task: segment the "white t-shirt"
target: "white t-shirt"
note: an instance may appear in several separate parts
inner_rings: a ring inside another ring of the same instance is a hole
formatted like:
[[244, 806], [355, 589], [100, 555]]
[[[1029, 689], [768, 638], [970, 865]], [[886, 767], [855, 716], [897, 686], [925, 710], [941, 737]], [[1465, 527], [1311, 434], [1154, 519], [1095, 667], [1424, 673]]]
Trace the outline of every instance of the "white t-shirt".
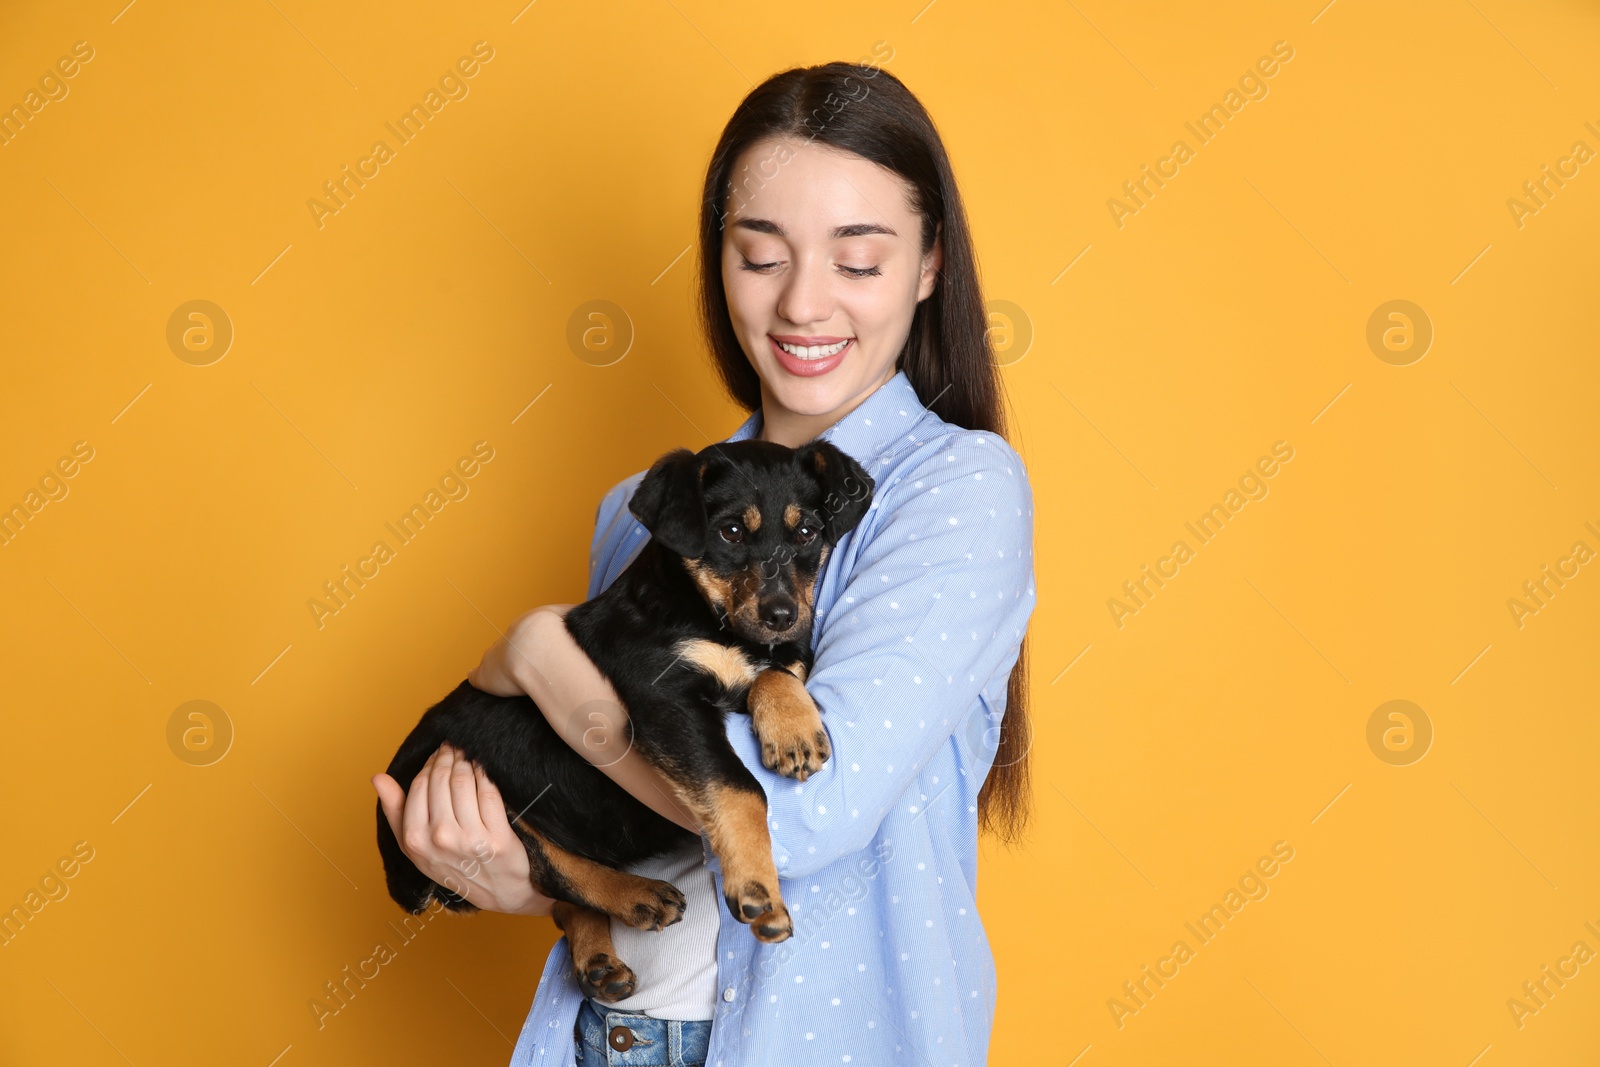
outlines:
[[697, 838], [678, 850], [623, 868], [631, 873], [672, 883], [685, 895], [686, 909], [680, 921], [659, 931], [635, 929], [612, 917], [610, 928], [616, 955], [633, 969], [637, 980], [635, 994], [616, 1003], [595, 1002], [598, 1008], [642, 1013], [656, 1018], [698, 1021], [713, 1019], [717, 977], [716, 945], [723, 902], [718, 898], [711, 872], [706, 867], [702, 842]]

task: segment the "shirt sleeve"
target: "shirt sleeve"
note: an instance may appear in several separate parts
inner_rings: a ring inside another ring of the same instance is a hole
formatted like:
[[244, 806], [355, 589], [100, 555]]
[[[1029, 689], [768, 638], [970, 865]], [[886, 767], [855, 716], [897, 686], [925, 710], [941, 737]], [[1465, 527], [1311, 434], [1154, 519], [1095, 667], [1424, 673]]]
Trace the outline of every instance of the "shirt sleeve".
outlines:
[[613, 486], [602, 498], [597, 507], [590, 551], [587, 599], [592, 599], [604, 591], [613, 558], [633, 520], [632, 513], [625, 507], [635, 487], [645, 472], [641, 471]]
[[728, 737], [767, 795], [774, 856], [780, 878], [803, 877], [871, 844], [885, 816], [977, 705], [981, 693], [999, 707], [1034, 604], [1032, 494], [1021, 459], [1003, 438], [987, 431], [963, 431], [929, 443], [892, 485], [876, 492], [871, 509], [881, 511], [837, 599], [823, 622], [806, 688], [819, 706], [831, 746], [831, 757], [803, 783], [764, 768], [749, 716], [728, 716]]

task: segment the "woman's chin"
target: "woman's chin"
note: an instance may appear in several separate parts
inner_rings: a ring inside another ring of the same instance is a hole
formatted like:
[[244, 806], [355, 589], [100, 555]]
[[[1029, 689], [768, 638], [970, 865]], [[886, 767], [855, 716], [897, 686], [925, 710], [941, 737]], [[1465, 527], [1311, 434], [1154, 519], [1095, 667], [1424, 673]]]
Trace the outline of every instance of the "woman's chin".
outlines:
[[850, 383], [838, 371], [814, 377], [799, 377], [785, 374], [780, 369], [766, 379], [773, 397], [785, 409], [796, 414], [811, 416], [825, 415], [835, 410], [850, 398]]

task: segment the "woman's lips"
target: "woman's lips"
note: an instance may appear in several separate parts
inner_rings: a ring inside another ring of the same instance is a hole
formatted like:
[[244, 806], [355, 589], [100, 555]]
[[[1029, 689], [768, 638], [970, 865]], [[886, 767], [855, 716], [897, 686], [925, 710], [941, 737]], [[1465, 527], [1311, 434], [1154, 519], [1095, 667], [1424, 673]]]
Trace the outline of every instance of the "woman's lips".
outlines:
[[848, 339], [842, 349], [833, 355], [812, 360], [801, 359], [784, 350], [772, 336], [768, 335], [769, 345], [780, 366], [789, 373], [798, 376], [813, 377], [827, 373], [839, 365], [848, 353], [853, 350], [854, 338]]

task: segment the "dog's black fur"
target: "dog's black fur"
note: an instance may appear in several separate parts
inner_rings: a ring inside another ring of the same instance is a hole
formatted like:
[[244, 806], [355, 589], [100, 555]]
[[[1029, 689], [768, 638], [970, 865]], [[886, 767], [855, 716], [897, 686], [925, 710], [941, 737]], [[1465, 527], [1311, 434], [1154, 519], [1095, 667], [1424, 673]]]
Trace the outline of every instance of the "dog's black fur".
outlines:
[[[870, 501], [873, 481], [857, 462], [822, 439], [796, 449], [749, 439], [668, 453], [651, 466], [628, 505], [652, 537], [605, 592], [566, 613], [566, 629], [612, 685], [626, 709], [632, 747], [671, 779], [683, 804], [701, 821], [721, 863], [729, 911], [764, 941], [782, 941], [793, 931], [772, 863], [763, 789], [726, 739], [725, 713], [749, 711], [761, 740], [764, 765], [802, 781], [829, 757], [827, 734], [802, 684], [811, 664], [815, 582], [833, 545], [858, 524]], [[675, 886], [615, 870], [694, 840], [696, 836], [635, 799], [562, 739], [529, 697], [500, 698], [463, 683], [424, 714], [387, 769], [407, 789], [433, 751], [447, 741], [480, 766], [501, 791], [509, 818], [527, 850], [534, 886], [557, 902], [551, 914], [569, 936], [579, 985], [594, 999], [617, 1000], [632, 994], [636, 978], [611, 951], [608, 915], [639, 928], [656, 929], [680, 920], [686, 903]], [[478, 910], [461, 896], [427, 878], [403, 852], [379, 804], [377, 837], [390, 893], [403, 908], [420, 914], [435, 898], [454, 911]]]

